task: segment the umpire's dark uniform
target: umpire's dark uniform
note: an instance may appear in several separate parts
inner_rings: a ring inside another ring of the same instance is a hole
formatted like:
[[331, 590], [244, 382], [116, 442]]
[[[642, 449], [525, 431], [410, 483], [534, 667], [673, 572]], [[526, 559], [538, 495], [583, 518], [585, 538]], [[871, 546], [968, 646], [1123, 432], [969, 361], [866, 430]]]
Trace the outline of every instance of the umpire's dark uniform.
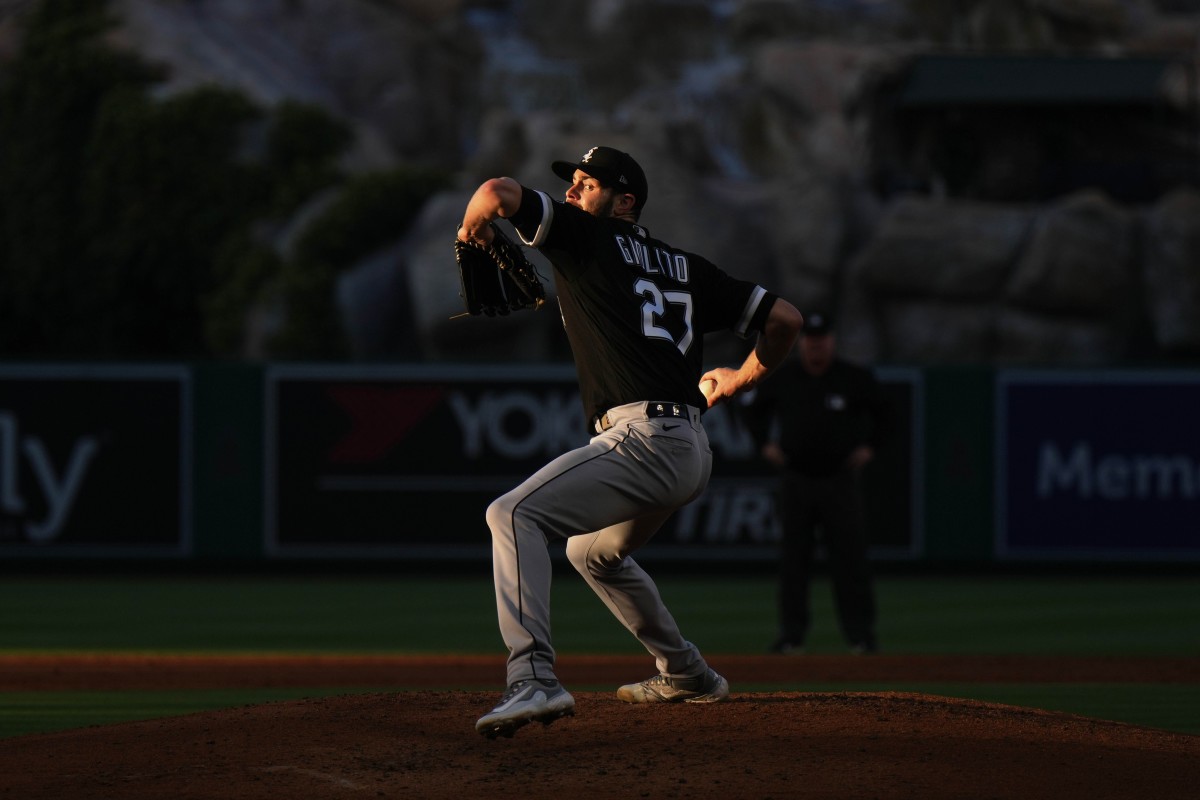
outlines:
[[[893, 421], [881, 388], [869, 370], [832, 356], [820, 374], [813, 374], [800, 358], [779, 367], [772, 380], [761, 385], [749, 409], [750, 427], [759, 446], [776, 441], [786, 460], [781, 474], [778, 513], [782, 528], [779, 605], [780, 634], [772, 649], [777, 652], [794, 652], [803, 647], [810, 626], [809, 585], [816, 541], [823, 543], [830, 567], [836, 608], [843, 636], [856, 652], [876, 651], [876, 605], [869, 567], [859, 468], [850, 463], [851, 454], [863, 444], [874, 450], [890, 435]], [[808, 315], [804, 336], [830, 336], [829, 323], [823, 315]]]

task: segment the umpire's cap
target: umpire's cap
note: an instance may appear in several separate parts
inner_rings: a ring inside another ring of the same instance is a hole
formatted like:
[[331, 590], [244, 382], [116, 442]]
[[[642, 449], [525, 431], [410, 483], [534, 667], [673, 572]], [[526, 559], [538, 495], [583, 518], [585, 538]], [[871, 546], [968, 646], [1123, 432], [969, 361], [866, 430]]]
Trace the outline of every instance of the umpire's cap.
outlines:
[[556, 161], [552, 162], [552, 170], [559, 177], [571, 183], [575, 171], [579, 170], [593, 177], [606, 186], [616, 188], [635, 197], [634, 211], [639, 212], [645, 205], [648, 193], [647, 181], [643, 170], [629, 154], [611, 147], [595, 146], [588, 150], [579, 162]]
[[815, 311], [804, 315], [804, 320], [802, 328], [803, 334], [807, 336], [818, 336], [831, 333], [833, 329], [833, 320], [827, 313], [820, 311]]

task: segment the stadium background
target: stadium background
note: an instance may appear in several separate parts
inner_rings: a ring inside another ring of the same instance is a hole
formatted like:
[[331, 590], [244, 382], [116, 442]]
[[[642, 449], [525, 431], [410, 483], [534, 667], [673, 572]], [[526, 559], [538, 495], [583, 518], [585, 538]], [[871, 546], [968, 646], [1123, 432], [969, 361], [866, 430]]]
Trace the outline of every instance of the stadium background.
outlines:
[[[770, 476], [754, 459], [734, 414], [709, 417], [720, 460], [710, 494], [675, 518], [645, 555], [688, 629], [747, 695], [709, 715], [715, 739], [665, 708], [666, 733], [605, 706], [614, 682], [642, 677], [645, 658], [570, 574], [555, 582], [555, 620], [565, 671], [600, 653], [618, 659], [572, 683], [588, 713], [551, 732], [564, 769], [572, 753], [652, 753], [667, 779], [698, 779], [698, 752], [728, 754], [711, 764], [750, 762], [769, 742], [733, 747], [741, 733], [777, 734], [814, 780], [834, 765], [882, 779], [861, 795], [964, 796], [984, 784], [997, 796], [1191, 796], [1196, 782], [1199, 654], [1196, 381], [1196, 3], [1185, 0], [658, 2], [526, 2], [13, 0], [0, 5], [0, 553], [0, 756], [4, 791], [27, 797], [130, 795], [138, 778], [164, 796], [205, 796], [196, 779], [218, 778], [217, 796], [247, 796], [291, 775], [305, 794], [331, 775], [394, 774], [396, 754], [428, 747], [431, 776], [516, 783], [533, 765], [498, 747], [456, 772], [477, 711], [494, 700], [500, 662], [481, 513], [487, 499], [581, 435], [567, 367], [562, 346], [553, 314], [480, 326], [459, 321], [444, 240], [471, 180], [497, 173], [543, 180], [545, 163], [613, 131], [665, 176], [652, 225], [728, 262], [747, 261], [787, 295], [838, 306], [845, 346], [879, 366], [909, 425], [871, 475], [884, 653], [867, 661], [843, 654], [823, 581], [816, 586], [818, 628], [805, 658], [763, 661], [774, 621]], [[1192, 759], [1167, 763], [1127, 742], [1156, 736]], [[1037, 738], [1047, 728], [1080, 731], [1081, 749], [1067, 753]], [[201, 775], [219, 745], [251, 766]], [[972, 732], [986, 734], [979, 761], [960, 756]], [[843, 734], [857, 709], [867, 721], [857, 740]], [[1136, 777], [1105, 772], [1118, 761], [1139, 766]], [[23, 42], [20, 23], [36, 11], [35, 34]], [[938, 697], [1020, 705], [956, 705]]]
[[[63, 658], [42, 664], [51, 674], [73, 659], [159, 655], [469, 655], [498, 658], [484, 508], [492, 496], [583, 435], [569, 366], [182, 365], [10, 364], [0, 367], [0, 494], [3, 498], [5, 665], [33, 655]], [[1200, 655], [1195, 496], [1200, 447], [1187, 421], [1199, 384], [1190, 371], [926, 369], [879, 370], [907, 425], [871, 475], [873, 556], [880, 576], [881, 630], [886, 655], [980, 658], [1109, 659], [1196, 660]], [[754, 456], [735, 410], [718, 409], [708, 422], [718, 459], [710, 492], [670, 521], [645, 556], [690, 629], [718, 653], [759, 654], [774, 634], [772, 474]], [[1143, 678], [1114, 680], [925, 681], [884, 674], [838, 684], [791, 676], [788, 688], [892, 687], [1070, 711], [1194, 733], [1200, 709], [1195, 682], [1146, 670]], [[3, 727], [7, 735], [341, 690], [349, 687], [83, 692], [11, 694]], [[562, 653], [634, 655], [631, 642], [560, 563], [554, 608]], [[827, 581], [815, 585], [816, 619], [811, 656], [843, 654], [834, 624]]]

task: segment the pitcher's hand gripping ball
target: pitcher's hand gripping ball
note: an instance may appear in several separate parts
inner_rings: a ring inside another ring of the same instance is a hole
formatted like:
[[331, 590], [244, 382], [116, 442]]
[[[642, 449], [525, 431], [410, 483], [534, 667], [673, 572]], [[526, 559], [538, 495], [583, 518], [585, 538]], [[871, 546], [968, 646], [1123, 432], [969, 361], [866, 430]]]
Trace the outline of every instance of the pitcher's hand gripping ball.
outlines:
[[455, 238], [455, 255], [460, 275], [460, 293], [469, 314], [495, 316], [525, 309], [536, 309], [544, 305], [545, 291], [537, 272], [519, 247], [494, 222], [490, 224], [494, 237], [489, 248]]

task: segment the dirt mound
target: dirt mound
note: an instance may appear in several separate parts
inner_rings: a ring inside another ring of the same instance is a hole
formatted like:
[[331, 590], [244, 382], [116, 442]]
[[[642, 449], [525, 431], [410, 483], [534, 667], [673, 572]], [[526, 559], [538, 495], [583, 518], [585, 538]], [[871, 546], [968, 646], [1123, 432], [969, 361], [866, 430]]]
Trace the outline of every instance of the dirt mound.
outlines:
[[709, 706], [633, 706], [618, 702], [610, 692], [576, 692], [577, 715], [548, 726], [530, 724], [510, 739], [487, 740], [473, 732], [474, 719], [498, 698], [495, 692], [421, 691], [402, 693], [348, 695], [283, 702], [9, 739], [0, 750], [0, 783], [7, 798], [220, 798], [254, 800], [325, 797], [460, 798], [519, 796], [528, 800], [597, 797], [704, 798], [854, 797], [923, 798], [1191, 798], [1200, 779], [1200, 737], [1008, 706], [903, 693], [734, 693], [728, 702]]
[[646, 676], [647, 657], [562, 656], [557, 671], [577, 699], [577, 715], [548, 726], [528, 725], [511, 739], [485, 740], [472, 729], [476, 718], [497, 702], [502, 657], [47, 655], [0, 658], [0, 691], [193, 689], [231, 687], [358, 687], [370, 693], [281, 702], [161, 719], [18, 737], [0, 742], [0, 797], [23, 798], [275, 800], [279, 798], [497, 798], [580, 800], [584, 798], [917, 798], [1192, 799], [1200, 782], [1200, 737], [1050, 712], [909, 693], [738, 692], [739, 687], [829, 682], [850, 687], [857, 681], [1128, 682], [1194, 683], [1200, 673], [1195, 659], [1077, 659], [1026, 657], [783, 657], [722, 656], [711, 659], [735, 688], [729, 702], [708, 706], [630, 706], [594, 688]]

